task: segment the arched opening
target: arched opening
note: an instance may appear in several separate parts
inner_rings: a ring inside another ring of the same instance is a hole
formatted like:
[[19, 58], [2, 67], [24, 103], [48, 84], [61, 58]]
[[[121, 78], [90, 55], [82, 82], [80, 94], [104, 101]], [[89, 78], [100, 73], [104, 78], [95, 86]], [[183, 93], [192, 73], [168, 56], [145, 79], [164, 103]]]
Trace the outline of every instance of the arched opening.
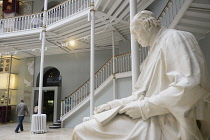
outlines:
[[43, 87], [54, 86], [61, 86], [61, 76], [59, 70], [55, 68], [53, 68], [51, 69], [46, 72], [45, 73], [43, 79]]
[[[61, 87], [62, 85], [62, 77], [59, 70], [57, 68], [51, 67], [46, 67], [44, 70], [43, 83], [43, 87], [56, 86], [57, 86]], [[36, 82], [36, 87], [39, 87], [39, 78], [40, 74], [39, 76], [38, 74]]]
[[[58, 106], [59, 102], [56, 106], [55, 102], [56, 100], [59, 101], [60, 95], [59, 96], [58, 94], [59, 98], [55, 96], [55, 91], [50, 89], [50, 87], [61, 87], [62, 83], [62, 77], [59, 70], [57, 68], [51, 67], [47, 67], [44, 69], [43, 82], [43, 87], [46, 87], [50, 90], [43, 90], [42, 105], [42, 113], [47, 115], [47, 121], [52, 123], [54, 115], [54, 111], [55, 107], [58, 108]], [[37, 92], [34, 96], [35, 98], [34, 102], [36, 103], [38, 100], [38, 90]], [[39, 85], [39, 79], [40, 75], [37, 76], [36, 86], [38, 87]]]

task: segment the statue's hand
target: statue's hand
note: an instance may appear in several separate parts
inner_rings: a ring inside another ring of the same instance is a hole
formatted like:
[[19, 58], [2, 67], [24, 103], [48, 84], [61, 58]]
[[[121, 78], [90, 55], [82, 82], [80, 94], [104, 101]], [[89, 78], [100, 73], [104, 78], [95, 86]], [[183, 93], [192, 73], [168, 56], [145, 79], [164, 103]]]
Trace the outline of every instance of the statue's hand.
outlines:
[[123, 108], [119, 111], [119, 114], [123, 114], [127, 115], [132, 118], [134, 119], [138, 119], [142, 117], [141, 115], [140, 108], [140, 101], [134, 101], [128, 104]]
[[97, 114], [111, 109], [111, 106], [110, 105], [106, 103], [107, 104], [103, 104], [95, 108], [95, 112], [94, 110], [95, 114]]

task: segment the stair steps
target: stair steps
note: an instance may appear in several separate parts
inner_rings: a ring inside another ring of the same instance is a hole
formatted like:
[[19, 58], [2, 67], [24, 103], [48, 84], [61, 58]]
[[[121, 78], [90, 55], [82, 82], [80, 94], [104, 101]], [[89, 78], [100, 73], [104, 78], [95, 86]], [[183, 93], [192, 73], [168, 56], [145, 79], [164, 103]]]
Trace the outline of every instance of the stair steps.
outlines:
[[59, 119], [56, 123], [55, 121], [52, 125], [49, 125], [49, 128], [52, 129], [56, 129], [61, 128], [61, 121]]

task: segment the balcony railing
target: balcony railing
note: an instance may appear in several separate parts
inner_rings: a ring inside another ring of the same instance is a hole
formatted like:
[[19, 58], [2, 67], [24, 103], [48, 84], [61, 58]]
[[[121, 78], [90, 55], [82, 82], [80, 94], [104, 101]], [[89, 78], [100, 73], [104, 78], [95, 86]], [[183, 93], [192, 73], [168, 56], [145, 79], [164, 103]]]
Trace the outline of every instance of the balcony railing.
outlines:
[[47, 14], [48, 18], [48, 25], [52, 24], [58, 21], [66, 18], [79, 12], [84, 10], [88, 8], [90, 4], [90, 0], [70, 0], [68, 1], [63, 3], [49, 10], [48, 10]]
[[[0, 19], [0, 34], [5, 33], [15, 32], [18, 31], [22, 31], [40, 28], [43, 26], [43, 12], [39, 13], [28, 15], [13, 17], [15, 18]], [[50, 25], [56, 22], [67, 18], [75, 14], [88, 8], [89, 8], [90, 4], [90, 0], [70, 0], [52, 8], [47, 11], [47, 25]]]

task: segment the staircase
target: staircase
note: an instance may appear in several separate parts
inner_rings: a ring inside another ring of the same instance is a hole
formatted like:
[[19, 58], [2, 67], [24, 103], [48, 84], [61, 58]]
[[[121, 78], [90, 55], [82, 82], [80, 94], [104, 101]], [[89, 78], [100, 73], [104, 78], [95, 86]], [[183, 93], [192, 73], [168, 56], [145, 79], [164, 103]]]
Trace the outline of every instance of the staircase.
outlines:
[[[114, 79], [119, 78], [115, 75], [123, 73], [124, 75], [128, 75], [131, 76], [128, 72], [132, 71], [131, 70], [131, 55], [130, 53], [126, 53], [124, 54], [115, 56], [114, 58], [110, 58], [95, 74], [95, 82], [94, 86], [95, 90], [95, 95], [96, 95], [109, 83]], [[61, 101], [61, 120], [62, 122], [69, 117], [76, 111], [85, 104], [89, 101], [89, 93], [90, 81], [88, 80], [80, 87], [74, 92], [67, 97], [66, 99]], [[147, 48], [141, 48], [140, 51], [141, 56], [140, 59], [141, 64], [145, 58], [146, 58], [148, 50]], [[113, 72], [113, 61], [115, 61], [115, 72]]]
[[49, 128], [52, 129], [56, 129], [61, 128], [61, 121], [59, 120], [58, 119], [56, 123], [55, 121], [52, 125], [49, 125]]
[[205, 34], [209, 32], [210, 30], [210, 1], [208, 0], [193, 0], [189, 7], [184, 14], [182, 18], [176, 26], [175, 28], [181, 30], [187, 31], [192, 33], [196, 38], [198, 40], [205, 38]]
[[[113, 75], [117, 73], [127, 72], [131, 70], [131, 57], [130, 53], [127, 53], [122, 55], [116, 56], [114, 58], [110, 58], [95, 74], [95, 82], [94, 86], [95, 90], [101, 86], [106, 80], [110, 81], [113, 79]], [[67, 118], [77, 109], [78, 109], [78, 106], [86, 101], [87, 103], [89, 100], [89, 94], [90, 80], [87, 80], [86, 82], [75, 91], [71, 94], [64, 100], [61, 103], [61, 121], [63, 121]], [[113, 59], [114, 59], [116, 65], [115, 66], [116, 72], [113, 72]]]
[[209, 32], [210, 30], [210, 1], [208, 0], [169, 0], [166, 6], [163, 11], [159, 17], [161, 24], [162, 25], [170, 28], [174, 28], [180, 30], [191, 32], [195, 37], [198, 41], [203, 38], [205, 38], [205, 34]]

